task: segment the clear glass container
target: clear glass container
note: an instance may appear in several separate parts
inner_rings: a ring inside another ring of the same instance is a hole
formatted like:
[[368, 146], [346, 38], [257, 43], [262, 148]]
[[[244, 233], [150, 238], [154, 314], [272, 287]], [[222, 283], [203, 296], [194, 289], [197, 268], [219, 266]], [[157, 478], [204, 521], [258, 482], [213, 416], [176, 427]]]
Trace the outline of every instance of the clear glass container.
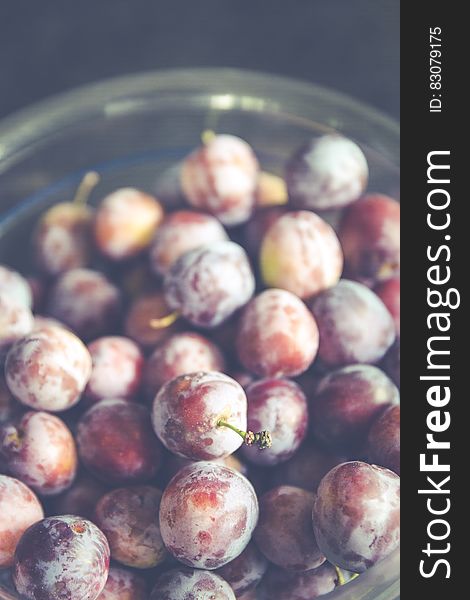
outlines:
[[[119, 78], [80, 88], [19, 112], [0, 123], [0, 261], [22, 268], [26, 268], [31, 257], [28, 250], [31, 228], [38, 214], [53, 203], [71, 199], [84, 173], [92, 169], [100, 172], [99, 197], [119, 186], [130, 185], [153, 191], [160, 174], [166, 173], [200, 142], [201, 132], [208, 129], [240, 136], [253, 146], [266, 170], [282, 173], [286, 158], [302, 143], [318, 133], [336, 130], [358, 142], [367, 155], [371, 174], [369, 189], [399, 197], [399, 128], [396, 122], [373, 109], [332, 91], [302, 82], [253, 72], [230, 69], [191, 69], [162, 71]], [[396, 600], [399, 596], [399, 553], [397, 552], [355, 580], [325, 597], [340, 600]]]

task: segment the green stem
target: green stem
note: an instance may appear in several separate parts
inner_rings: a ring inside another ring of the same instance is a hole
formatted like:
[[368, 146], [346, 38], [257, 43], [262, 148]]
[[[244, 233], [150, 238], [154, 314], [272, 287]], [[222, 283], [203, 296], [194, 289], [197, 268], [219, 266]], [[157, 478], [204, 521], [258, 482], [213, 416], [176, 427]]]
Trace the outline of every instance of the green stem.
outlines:
[[263, 431], [255, 433], [251, 431], [246, 432], [227, 422], [220, 420], [216, 423], [218, 427], [226, 427], [230, 429], [239, 435], [244, 440], [245, 444], [249, 446], [256, 445], [260, 449], [264, 449], [268, 448], [272, 446], [272, 438], [270, 432], [266, 431]]

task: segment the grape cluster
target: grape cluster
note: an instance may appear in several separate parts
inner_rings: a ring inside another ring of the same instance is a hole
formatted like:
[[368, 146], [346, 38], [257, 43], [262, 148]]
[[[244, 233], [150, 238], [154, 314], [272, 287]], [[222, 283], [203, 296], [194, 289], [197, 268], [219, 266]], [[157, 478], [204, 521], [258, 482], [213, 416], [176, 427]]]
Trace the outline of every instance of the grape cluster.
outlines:
[[[359, 145], [335, 133], [316, 137], [292, 153], [284, 177], [264, 171], [251, 145], [237, 137], [205, 132], [202, 143], [161, 184], [163, 203], [147, 191], [127, 186], [101, 196], [97, 174], [87, 174], [74, 199], [57, 204], [41, 215], [32, 236], [32, 258], [27, 276], [0, 264], [0, 507], [0, 588], [29, 600], [311, 600], [344, 583], [339, 568], [360, 574], [391, 553], [399, 545], [400, 430], [399, 381], [399, 203], [385, 195], [366, 193], [369, 166]], [[184, 194], [188, 206], [182, 207], [167, 202]], [[95, 184], [96, 207], [86, 201]]]

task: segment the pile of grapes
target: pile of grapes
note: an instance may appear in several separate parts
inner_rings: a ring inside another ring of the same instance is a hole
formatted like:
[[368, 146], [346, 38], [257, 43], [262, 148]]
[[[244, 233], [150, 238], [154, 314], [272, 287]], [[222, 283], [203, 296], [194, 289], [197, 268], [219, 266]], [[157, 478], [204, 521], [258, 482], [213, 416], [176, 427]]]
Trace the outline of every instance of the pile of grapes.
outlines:
[[181, 163], [178, 189], [159, 201], [151, 193], [130, 187], [118, 189], [92, 206], [87, 200], [91, 190], [99, 197], [98, 174], [88, 173], [73, 200], [55, 205], [42, 215], [33, 232], [30, 271], [23, 274], [0, 264], [0, 446], [0, 597], [48, 600], [309, 600], [343, 586], [395, 550], [399, 544], [399, 204], [393, 198], [367, 190], [369, 164], [357, 144], [335, 133], [314, 138], [290, 157], [283, 177], [262, 171], [253, 149], [239, 137], [206, 133], [203, 143]]

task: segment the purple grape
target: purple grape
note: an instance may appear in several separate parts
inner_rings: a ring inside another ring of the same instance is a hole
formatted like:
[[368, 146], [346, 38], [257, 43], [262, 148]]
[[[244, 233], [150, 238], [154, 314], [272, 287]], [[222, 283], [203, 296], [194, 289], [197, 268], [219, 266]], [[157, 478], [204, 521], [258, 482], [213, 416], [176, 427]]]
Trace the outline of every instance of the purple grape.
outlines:
[[255, 280], [246, 254], [242, 247], [230, 241], [222, 241], [187, 252], [176, 261], [167, 273], [164, 281], [165, 299], [171, 309], [178, 312], [194, 325], [206, 328], [213, 328], [227, 320], [235, 311], [245, 305], [252, 297], [255, 287]]
[[255, 464], [269, 466], [288, 460], [296, 451], [307, 433], [308, 417], [307, 401], [300, 387], [292, 381], [272, 378], [255, 381], [246, 390], [248, 402], [248, 429], [252, 431], [268, 430], [271, 434], [273, 444], [268, 448], [260, 449], [254, 446], [244, 446], [242, 452], [244, 457]]
[[378, 296], [365, 286], [359, 283], [343, 279], [335, 286], [321, 293], [313, 301], [311, 307], [319, 329], [320, 341], [318, 356], [325, 365], [333, 367], [356, 363], [374, 363], [379, 361], [385, 354], [395, 339], [395, 328], [393, 320], [388, 310]]
[[236, 600], [233, 590], [227, 582], [214, 572], [196, 569], [179, 568], [170, 570], [159, 577], [151, 594], [150, 600]]
[[313, 526], [319, 547], [331, 563], [353, 572], [361, 573], [391, 553], [400, 543], [400, 477], [393, 472], [377, 466], [356, 461], [344, 463], [331, 470], [323, 479], [319, 487], [313, 510]]
[[346, 205], [357, 199], [365, 189], [368, 178], [368, 168], [366, 159], [361, 149], [351, 140], [337, 134], [328, 134], [312, 140], [300, 148], [288, 162], [286, 170], [286, 179], [289, 197], [290, 201], [297, 207], [313, 210], [323, 210], [341, 207]]
[[213, 570], [223, 566], [239, 556], [248, 544], [258, 519], [258, 503], [254, 489], [245, 477], [233, 469], [209, 462], [198, 462], [181, 469], [168, 485], [163, 494], [160, 509], [160, 528], [163, 540], [170, 553], [178, 560], [189, 566]]
[[315, 498], [313, 493], [296, 487], [288, 486], [280, 486], [267, 492], [260, 498], [259, 521], [253, 536], [257, 545], [269, 561], [285, 569], [296, 571], [306, 571], [319, 567], [326, 559], [320, 550], [316, 541], [312, 525], [312, 510]]
[[24, 533], [17, 546], [14, 564], [14, 580], [17, 591], [29, 600], [53, 600], [60, 598], [71, 600], [96, 600], [104, 587], [108, 576], [109, 566], [109, 546], [104, 534], [91, 522], [76, 516], [67, 515], [47, 518], [33, 525]]

